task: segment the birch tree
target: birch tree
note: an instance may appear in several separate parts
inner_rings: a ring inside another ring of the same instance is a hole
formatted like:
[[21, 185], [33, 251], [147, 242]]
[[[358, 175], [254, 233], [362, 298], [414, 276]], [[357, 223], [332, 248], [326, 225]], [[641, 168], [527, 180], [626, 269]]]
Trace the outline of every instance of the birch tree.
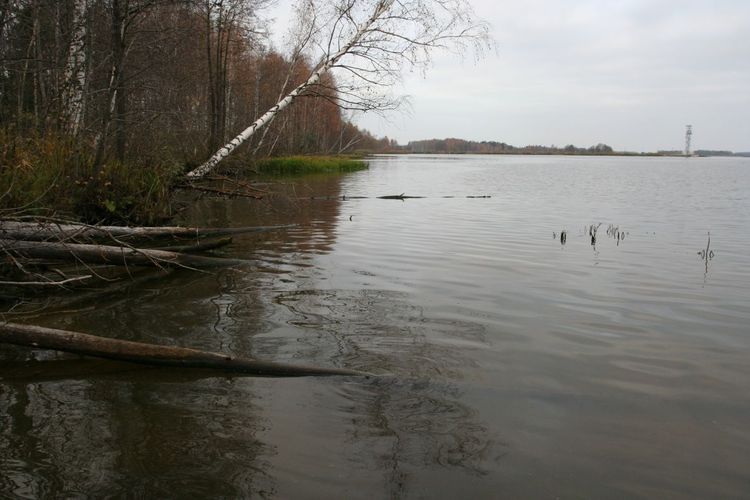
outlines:
[[[472, 9], [467, 0], [337, 0], [333, 2], [322, 0], [302, 0], [297, 10], [300, 24], [299, 32], [305, 34], [304, 43], [311, 50], [317, 50], [320, 55], [308, 78], [286, 95], [242, 132], [221, 148], [203, 164], [188, 173], [188, 177], [199, 178], [210, 172], [223, 160], [298, 98], [304, 96], [325, 95], [343, 108], [365, 111], [392, 109], [399, 101], [386, 91], [398, 81], [404, 68], [427, 68], [434, 50], [442, 49], [460, 52], [468, 48], [479, 50], [491, 44], [487, 24], [474, 18]], [[337, 93], [323, 92], [322, 77], [331, 70], [339, 73]]]
[[65, 127], [71, 135], [77, 135], [79, 130], [82, 117], [84, 100], [84, 91], [86, 76], [86, 58], [85, 49], [87, 0], [74, 0], [73, 7], [73, 16], [70, 43], [65, 68], [64, 79], [63, 106]]

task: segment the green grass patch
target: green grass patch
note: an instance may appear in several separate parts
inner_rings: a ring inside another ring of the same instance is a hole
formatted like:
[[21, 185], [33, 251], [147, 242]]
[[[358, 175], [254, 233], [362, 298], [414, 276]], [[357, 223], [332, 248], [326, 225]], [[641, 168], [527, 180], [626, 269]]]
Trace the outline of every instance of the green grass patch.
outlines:
[[293, 156], [289, 157], [280, 157], [263, 159], [256, 162], [255, 168], [260, 174], [277, 176], [292, 175], [299, 175], [323, 173], [347, 173], [367, 169], [368, 165], [367, 162], [356, 158], [344, 156]]

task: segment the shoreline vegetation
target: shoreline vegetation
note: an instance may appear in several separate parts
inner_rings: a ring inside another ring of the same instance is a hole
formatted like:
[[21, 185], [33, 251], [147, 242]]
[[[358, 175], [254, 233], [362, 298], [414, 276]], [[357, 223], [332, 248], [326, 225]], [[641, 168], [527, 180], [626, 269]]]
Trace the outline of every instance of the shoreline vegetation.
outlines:
[[[25, 289], [31, 291], [62, 289], [69, 290], [80, 284], [87, 286], [93, 281], [122, 280], [116, 271], [111, 277], [111, 268], [124, 266], [129, 276], [131, 266], [147, 266], [165, 270], [172, 267], [191, 269], [238, 264], [230, 259], [218, 259], [204, 252], [232, 242], [226, 234], [286, 229], [283, 227], [231, 228], [218, 230], [220, 238], [206, 239], [207, 228], [190, 229], [163, 226], [176, 218], [185, 203], [184, 193], [191, 191], [196, 196], [243, 196], [260, 200], [272, 194], [274, 179], [311, 174], [340, 174], [369, 168], [362, 155], [302, 155], [252, 159], [234, 158], [224, 166], [231, 177], [220, 175], [208, 177], [200, 181], [186, 180], [184, 173], [188, 165], [166, 160], [151, 160], [145, 155], [122, 162], [111, 158], [99, 164], [87, 147], [70, 138], [1, 136], [0, 149], [0, 282], [8, 293]], [[179, 229], [185, 229], [174, 241], [161, 241]], [[0, 294], [0, 302], [22, 296]], [[134, 234], [139, 241], [130, 240]]]
[[[49, 217], [93, 224], [118, 224], [157, 225], [170, 222], [179, 208], [175, 206], [174, 193], [178, 189], [194, 187], [196, 183], [186, 183], [184, 175], [185, 166], [174, 161], [153, 159], [146, 156], [125, 161], [110, 160], [98, 165], [90, 153], [70, 139], [44, 138], [6, 138], [0, 134], [0, 219], [14, 218]], [[311, 174], [354, 172], [368, 167], [363, 155], [296, 155], [264, 158], [255, 161], [236, 159], [226, 165], [252, 184], [252, 178], [292, 176]]]
[[259, 174], [265, 176], [286, 176], [316, 174], [324, 174], [347, 173], [368, 169], [368, 163], [364, 160], [364, 156], [299, 156], [275, 157], [262, 159], [255, 162], [251, 167]]

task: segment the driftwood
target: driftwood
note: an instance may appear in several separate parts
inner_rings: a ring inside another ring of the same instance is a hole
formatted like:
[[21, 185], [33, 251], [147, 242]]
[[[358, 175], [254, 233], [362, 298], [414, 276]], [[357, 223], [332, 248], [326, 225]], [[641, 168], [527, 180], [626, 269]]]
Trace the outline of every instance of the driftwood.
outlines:
[[[322, 196], [316, 197], [316, 196], [297, 198], [299, 200], [311, 200], [324, 201], [337, 200], [346, 201], [350, 200], [373, 199], [373, 197], [363, 196], [353, 196], [343, 195], [341, 196]], [[403, 194], [398, 195], [375, 196], [374, 199], [397, 200], [418, 199], [425, 199], [425, 196], [410, 196]], [[492, 196], [486, 195], [480, 195], [458, 196], [448, 195], [450, 196], [441, 196], [438, 198], [447, 199], [463, 198], [472, 199], [487, 199], [492, 198]]]
[[79, 224], [68, 224], [48, 222], [27, 222], [7, 220], [0, 220], [0, 238], [30, 241], [44, 241], [77, 238], [90, 238], [94, 237], [105, 238], [125, 238], [129, 237], [146, 238], [172, 237], [177, 238], [200, 238], [270, 231], [295, 227], [295, 225], [243, 227], [229, 228], [202, 228], [174, 226], [170, 227], [136, 227], [114, 226], [98, 226]]
[[301, 366], [234, 357], [228, 355], [178, 347], [156, 345], [137, 342], [118, 340], [69, 331], [7, 322], [0, 324], [0, 342], [34, 348], [47, 349], [134, 363], [156, 366], [221, 370], [225, 372], [265, 376], [328, 376], [333, 375], [368, 376], [364, 373], [345, 369]]
[[0, 281], [0, 286], [24, 286], [39, 287], [62, 286], [75, 282], [85, 281], [92, 278], [92, 275], [87, 275], [83, 276], [78, 276], [55, 281], [56, 280], [42, 281]]
[[125, 247], [104, 245], [74, 244], [34, 241], [26, 241], [7, 239], [0, 239], [0, 252], [4, 252], [17, 257], [28, 257], [33, 258], [73, 260], [89, 264], [140, 265], [177, 266], [201, 268], [210, 267], [221, 267], [241, 264], [246, 262], [238, 259], [219, 258], [152, 249], [136, 249]]
[[233, 197], [242, 197], [260, 200], [263, 199], [263, 195], [256, 194], [243, 191], [236, 189], [231, 189], [233, 190], [219, 188], [208, 186], [201, 186], [193, 184], [189, 184], [184, 186], [194, 190], [205, 192], [219, 194], [224, 196]]
[[408, 196], [402, 193], [401, 195], [396, 195], [380, 196], [376, 198], [379, 199], [392, 199], [397, 200], [414, 199], [425, 198], [422, 196]]
[[231, 178], [227, 176], [221, 175], [214, 175], [212, 176], [205, 176], [203, 179], [207, 180], [220, 181], [223, 183], [226, 182], [240, 186], [245, 189], [258, 192], [264, 194], [270, 194], [270, 191], [261, 189], [258, 187], [262, 185], [265, 186], [271, 185], [268, 183], [261, 183], [244, 181], [240, 179]]
[[154, 250], [159, 250], [175, 252], [186, 252], [184, 253], [202, 252], [219, 248], [226, 246], [232, 243], [232, 238], [230, 237], [223, 238], [206, 241], [192, 245], [174, 245], [154, 248]]

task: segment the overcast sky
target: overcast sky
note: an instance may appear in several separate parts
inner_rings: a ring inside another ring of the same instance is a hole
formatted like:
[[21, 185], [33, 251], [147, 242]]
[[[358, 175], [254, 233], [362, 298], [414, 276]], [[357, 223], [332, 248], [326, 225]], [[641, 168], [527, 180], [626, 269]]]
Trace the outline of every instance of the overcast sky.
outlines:
[[[447, 55], [436, 55], [433, 67], [424, 75], [406, 73], [402, 88], [395, 92], [411, 96], [411, 111], [391, 113], [386, 121], [376, 116], [358, 116], [355, 122], [378, 136], [390, 136], [403, 144], [411, 140], [453, 137], [475, 140], [496, 140], [519, 146], [529, 144], [590, 146], [602, 141], [618, 150], [645, 151], [683, 148], [686, 123], [694, 125], [693, 148], [750, 151], [750, 0], [472, 0], [476, 13], [489, 22], [499, 49], [476, 62], [469, 56], [463, 61]], [[281, 0], [272, 15], [285, 24], [291, 0]]]

